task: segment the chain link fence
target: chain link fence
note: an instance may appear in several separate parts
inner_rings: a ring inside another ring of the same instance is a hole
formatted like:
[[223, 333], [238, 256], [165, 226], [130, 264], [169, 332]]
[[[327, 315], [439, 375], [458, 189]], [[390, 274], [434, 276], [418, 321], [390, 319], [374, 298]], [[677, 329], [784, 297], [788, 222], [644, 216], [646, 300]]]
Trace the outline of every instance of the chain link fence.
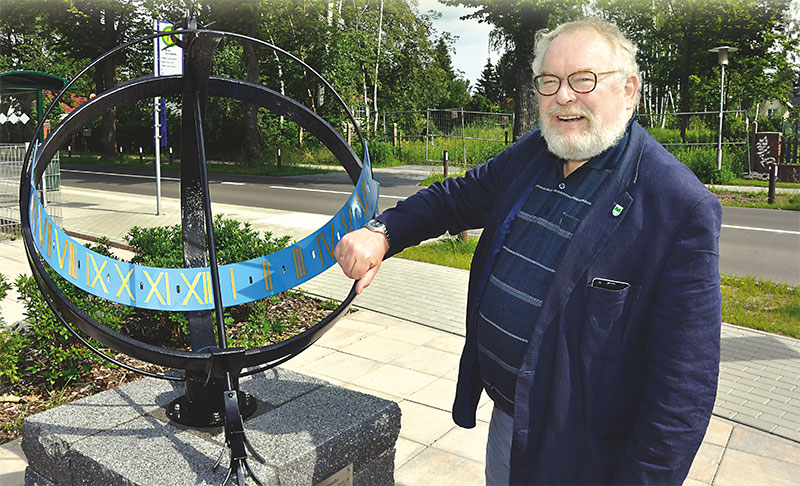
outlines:
[[[15, 235], [20, 233], [20, 217], [19, 204], [20, 180], [27, 144], [5, 144], [0, 144], [0, 234]], [[48, 211], [57, 224], [61, 225], [62, 219], [60, 185], [60, 160], [58, 152], [46, 169], [42, 185], [39, 189], [39, 195]]]

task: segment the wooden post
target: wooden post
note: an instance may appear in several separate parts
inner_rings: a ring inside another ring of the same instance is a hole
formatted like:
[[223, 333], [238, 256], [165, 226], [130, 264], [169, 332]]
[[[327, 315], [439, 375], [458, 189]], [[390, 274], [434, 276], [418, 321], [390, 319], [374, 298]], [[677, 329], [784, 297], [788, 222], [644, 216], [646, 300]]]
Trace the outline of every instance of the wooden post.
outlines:
[[769, 164], [769, 176], [768, 199], [768, 204], [774, 204], [775, 200], [775, 190], [776, 180], [778, 169], [778, 164]]
[[397, 123], [393, 123], [392, 126], [392, 133], [393, 131], [392, 140], [392, 146], [397, 148], [398, 144], [398, 134]]
[[350, 124], [348, 122], [347, 126], [346, 135], [346, 140], [348, 145], [351, 145], [351, 137], [352, 133]]
[[302, 127], [299, 127], [298, 147], [300, 149], [304, 148], [303, 147], [303, 139], [304, 131]]

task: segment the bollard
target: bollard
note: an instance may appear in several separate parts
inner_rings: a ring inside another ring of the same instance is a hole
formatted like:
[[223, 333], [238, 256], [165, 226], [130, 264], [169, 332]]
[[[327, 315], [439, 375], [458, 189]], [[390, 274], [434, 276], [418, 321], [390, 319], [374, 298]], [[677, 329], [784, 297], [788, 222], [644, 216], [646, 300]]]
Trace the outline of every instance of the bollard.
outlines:
[[398, 134], [397, 123], [393, 123], [392, 126], [392, 146], [397, 148], [398, 144]]
[[173, 148], [171, 147], [169, 147], [169, 161], [171, 165], [173, 162]]
[[122, 163], [123, 161], [123, 149], [120, 145], [119, 150], [119, 162]]
[[140, 145], [139, 150], [139, 162], [142, 163], [143, 161], [143, 155], [142, 148]]
[[72, 158], [72, 151], [71, 146], [68, 146], [67, 151], [68, 149], [68, 157]]
[[281, 147], [277, 148], [277, 168], [280, 169], [282, 168], [282, 160]]
[[775, 201], [775, 190], [776, 180], [778, 169], [778, 164], [769, 164], [769, 176], [768, 199], [768, 204], [773, 204]]
[[446, 149], [443, 153], [443, 174], [445, 179], [448, 178], [448, 173], [449, 169], [448, 165], [449, 159], [448, 151]]

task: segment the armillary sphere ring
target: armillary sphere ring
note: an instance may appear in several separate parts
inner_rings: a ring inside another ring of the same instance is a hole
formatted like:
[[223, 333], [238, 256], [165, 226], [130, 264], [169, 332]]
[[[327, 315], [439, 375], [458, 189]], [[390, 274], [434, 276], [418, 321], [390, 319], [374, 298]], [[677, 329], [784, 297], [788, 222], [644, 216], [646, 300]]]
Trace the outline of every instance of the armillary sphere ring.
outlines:
[[[212, 352], [190, 352], [168, 349], [139, 341], [113, 331], [82, 311], [65, 296], [45, 269], [43, 260], [72, 283], [98, 296], [137, 307], [170, 310], [192, 310], [211, 307], [196, 289], [201, 284], [208, 285], [209, 268], [187, 269], [153, 269], [108, 258], [78, 246], [47, 214], [34, 188], [39, 186], [47, 165], [57, 150], [77, 131], [87, 123], [112, 108], [141, 99], [180, 94], [184, 83], [183, 76], [151, 77], [135, 79], [102, 93], [75, 110], [55, 128], [39, 148], [33, 140], [26, 155], [21, 183], [20, 197], [24, 244], [37, 283], [61, 322], [72, 330], [72, 323], [104, 345], [140, 360], [168, 367], [190, 371], [206, 371]], [[52, 102], [43, 120], [79, 77], [105, 58], [130, 45], [166, 35], [194, 34], [198, 37], [235, 38], [256, 43], [274, 50], [300, 63], [332, 91], [355, 127], [365, 153], [363, 166], [349, 145], [323, 118], [292, 99], [259, 85], [227, 78], [209, 77], [207, 86], [209, 94], [257, 104], [297, 123], [327, 146], [340, 162], [356, 186], [350, 200], [325, 226], [296, 245], [281, 252], [294, 252], [292, 269], [298, 255], [313, 254], [312, 260], [322, 261], [315, 275], [332, 264], [331, 250], [342, 233], [364, 224], [375, 212], [378, 184], [372, 179], [366, 145], [357, 124], [341, 99], [324, 79], [304, 62], [278, 47], [257, 39], [239, 34], [218, 31], [182, 29], [170, 32], [149, 35], [115, 48], [94, 61], [69, 83]], [[244, 367], [262, 366], [240, 373], [244, 376], [271, 368], [299, 353], [321, 337], [352, 303], [356, 292], [352, 289], [344, 301], [325, 319], [297, 336], [273, 345], [247, 350], [244, 355]], [[313, 276], [309, 272], [299, 278], [284, 278], [285, 284], [278, 286], [275, 280], [286, 276], [285, 264], [277, 275], [274, 260], [284, 260], [287, 255], [278, 255], [285, 258], [261, 259], [220, 267], [219, 276], [221, 285], [226, 285], [225, 274], [234, 275], [240, 268], [248, 272], [248, 282], [256, 269], [261, 276], [260, 285], [250, 284], [250, 295], [240, 298], [249, 290], [239, 290], [237, 300], [222, 298], [223, 306], [238, 304], [275, 294]], [[164, 294], [176, 289], [151, 285], [161, 275], [169, 282], [186, 285], [193, 293], [176, 294], [176, 299]], [[73, 330], [74, 334], [96, 352], [118, 365], [146, 375], [171, 380], [184, 379], [168, 374], [154, 374], [122, 364], [94, 348]], [[228, 281], [228, 289], [235, 291], [236, 281]], [[152, 296], [137, 299], [136, 291]], [[263, 276], [264, 268], [270, 268], [274, 274]], [[270, 289], [259, 293], [256, 288]], [[30, 162], [35, 152], [35, 163]], [[95, 271], [104, 265], [104, 271]]]

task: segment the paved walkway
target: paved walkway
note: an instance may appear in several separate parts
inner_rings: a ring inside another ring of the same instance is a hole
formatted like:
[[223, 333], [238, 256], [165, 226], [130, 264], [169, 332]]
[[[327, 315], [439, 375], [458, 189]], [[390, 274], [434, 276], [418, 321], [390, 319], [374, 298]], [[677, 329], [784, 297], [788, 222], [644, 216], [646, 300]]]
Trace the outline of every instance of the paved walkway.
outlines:
[[[482, 485], [483, 452], [491, 404], [484, 398], [480, 406], [478, 427], [468, 430], [455, 427], [449, 415], [463, 335], [467, 272], [394, 258], [385, 263], [375, 283], [355, 301], [360, 310], [340, 322], [314, 346], [283, 366], [332, 381], [336, 384], [392, 399], [400, 404], [403, 414], [400, 438], [397, 445], [396, 478], [400, 485], [439, 484]], [[800, 341], [723, 324], [719, 390], [713, 418], [685, 485], [761, 484], [766, 485], [796, 484], [800, 473]], [[64, 229], [88, 235], [105, 235], [118, 243], [132, 225], [149, 226], [178, 223], [179, 201], [163, 200], [164, 215], [154, 216], [155, 199], [64, 188], [62, 194]], [[302, 237], [329, 219], [325, 216], [219, 205], [213, 211], [250, 221], [256, 229]], [[17, 440], [0, 448], [0, 484], [12, 486], [23, 483], [22, 472], [26, 463]], [[302, 285], [310, 294], [341, 299], [351, 284], [336, 268]], [[0, 272], [8, 277], [28, 272], [21, 241], [0, 241]], [[6, 321], [22, 319], [22, 308], [10, 297], [0, 304]]]

